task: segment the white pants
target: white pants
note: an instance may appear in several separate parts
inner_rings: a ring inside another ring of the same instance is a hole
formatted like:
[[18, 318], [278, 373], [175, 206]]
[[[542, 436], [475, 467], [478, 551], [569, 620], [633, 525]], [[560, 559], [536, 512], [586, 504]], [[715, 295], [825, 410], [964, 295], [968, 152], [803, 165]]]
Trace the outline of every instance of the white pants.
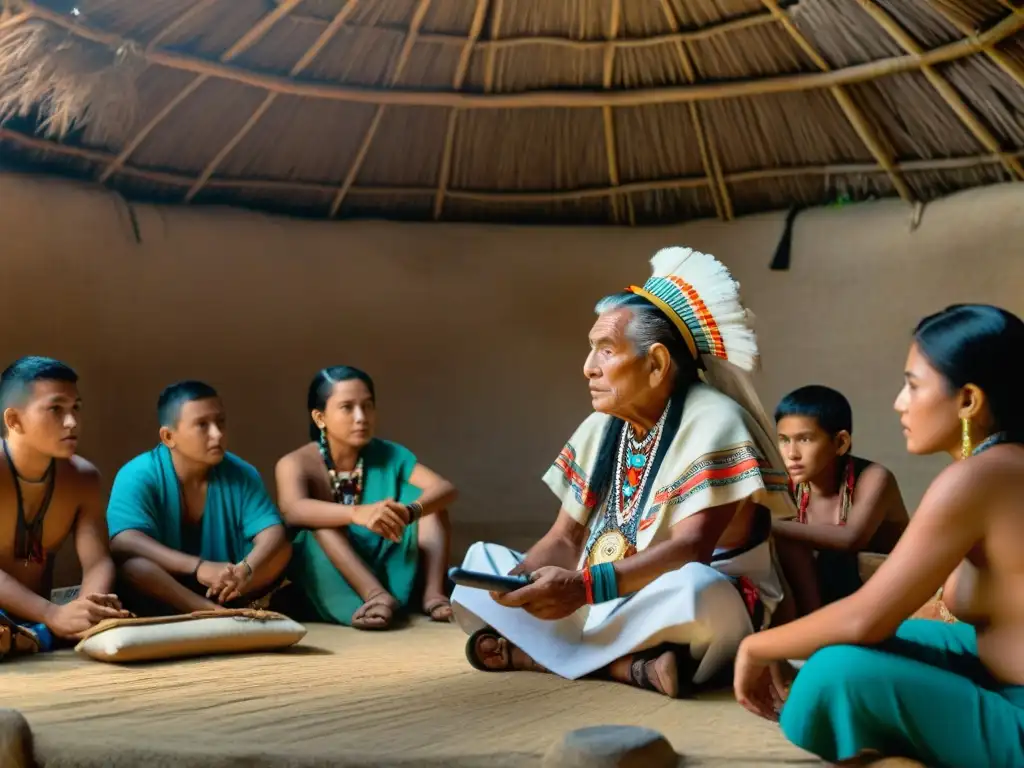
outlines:
[[[456, 585], [451, 601], [456, 621], [467, 634], [489, 626], [551, 672], [568, 679], [577, 679], [605, 667], [618, 658], [665, 643], [688, 644], [693, 658], [700, 661], [692, 682], [702, 684], [733, 659], [741, 640], [754, 631], [745, 605], [732, 581], [712, 567], [698, 563], [690, 563], [661, 576], [631, 596], [582, 608], [571, 616], [555, 621], [537, 619], [523, 610], [500, 605], [484, 590]], [[522, 559], [522, 555], [500, 545], [478, 542], [470, 548], [461, 567], [467, 570], [505, 576]]]

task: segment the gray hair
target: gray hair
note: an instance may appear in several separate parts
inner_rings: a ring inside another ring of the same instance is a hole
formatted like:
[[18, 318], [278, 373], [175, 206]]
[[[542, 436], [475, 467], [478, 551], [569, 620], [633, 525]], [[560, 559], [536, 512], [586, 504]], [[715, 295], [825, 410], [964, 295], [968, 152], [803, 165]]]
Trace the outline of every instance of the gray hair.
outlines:
[[645, 298], [631, 292], [626, 291], [606, 296], [595, 305], [595, 313], [599, 315], [621, 309], [628, 309], [632, 315], [625, 329], [627, 338], [640, 356], [646, 356], [653, 345], [659, 343], [666, 347], [677, 369], [677, 375], [682, 375], [683, 380], [688, 381], [696, 377], [696, 364], [684, 339], [675, 324], [657, 307]]

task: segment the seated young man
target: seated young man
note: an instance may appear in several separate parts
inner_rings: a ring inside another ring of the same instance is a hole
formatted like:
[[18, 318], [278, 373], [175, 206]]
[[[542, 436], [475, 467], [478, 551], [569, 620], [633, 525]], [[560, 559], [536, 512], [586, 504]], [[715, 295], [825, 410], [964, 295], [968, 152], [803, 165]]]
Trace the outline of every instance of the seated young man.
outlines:
[[887, 468], [852, 454], [852, 412], [849, 402], [840, 392], [824, 386], [812, 385], [795, 390], [782, 399], [775, 412], [779, 447], [793, 486], [798, 512], [796, 519], [775, 521], [772, 527], [783, 571], [790, 583], [798, 613], [804, 614], [855, 592], [862, 585], [858, 567], [859, 552], [890, 553], [909, 521], [897, 482]]
[[139, 614], [164, 615], [248, 605], [277, 586], [292, 552], [279, 514], [254, 467], [226, 450], [225, 410], [216, 390], [203, 382], [187, 381], [168, 386], [158, 399], [160, 445], [128, 462], [115, 477], [107, 512], [112, 551], [118, 563], [126, 605]]
[[[0, 375], [3, 447], [6, 469], [0, 470], [0, 658], [8, 652], [50, 650], [56, 639], [73, 639], [104, 619], [128, 616], [112, 591], [115, 573], [108, 548], [99, 475], [94, 466], [75, 454], [79, 435], [79, 397], [76, 372], [59, 361], [35, 356], [18, 359]], [[78, 598], [59, 606], [50, 601], [54, 555], [71, 535], [84, 573]]]

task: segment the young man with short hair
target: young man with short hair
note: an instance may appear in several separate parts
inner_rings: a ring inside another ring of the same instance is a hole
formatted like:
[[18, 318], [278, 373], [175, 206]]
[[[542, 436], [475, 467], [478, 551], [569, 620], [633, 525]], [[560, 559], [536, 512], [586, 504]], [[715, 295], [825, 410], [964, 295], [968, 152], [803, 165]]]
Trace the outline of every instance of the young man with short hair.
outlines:
[[185, 613], [247, 605], [272, 590], [283, 574], [292, 553], [282, 520], [256, 469], [226, 449], [226, 421], [224, 407], [215, 389], [199, 381], [185, 381], [166, 387], [158, 401], [160, 446], [129, 461], [116, 475], [107, 512], [112, 547], [125, 588], [125, 600], [138, 613], [151, 614]]
[[[93, 465], [76, 454], [80, 430], [78, 376], [69, 366], [48, 357], [28, 356], [15, 361], [0, 376], [0, 407], [5, 468], [0, 468], [0, 634], [8, 636], [13, 651], [50, 651], [55, 639], [73, 639], [104, 619], [127, 617], [116, 595], [112, 594], [115, 573], [108, 547], [99, 474]], [[79, 597], [61, 606], [50, 601], [54, 556], [70, 535], [83, 570]]]
[[883, 465], [852, 455], [852, 410], [848, 401], [840, 392], [822, 385], [807, 385], [788, 394], [780, 402], [775, 413], [778, 443], [794, 490], [798, 511], [797, 519], [772, 522], [782, 567], [793, 591], [798, 612], [802, 615], [854, 592], [861, 584], [858, 566], [858, 552], [889, 553], [907, 525], [908, 517], [895, 477]]

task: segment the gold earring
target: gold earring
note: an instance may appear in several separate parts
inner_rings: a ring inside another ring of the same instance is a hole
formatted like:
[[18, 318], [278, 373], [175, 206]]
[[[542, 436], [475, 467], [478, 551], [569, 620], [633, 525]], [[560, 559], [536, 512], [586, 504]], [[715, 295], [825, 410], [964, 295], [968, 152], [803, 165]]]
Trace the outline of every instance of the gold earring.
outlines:
[[970, 457], [972, 453], [972, 447], [970, 429], [971, 423], [969, 418], [961, 418], [962, 431], [961, 452], [962, 459], [966, 459]]

